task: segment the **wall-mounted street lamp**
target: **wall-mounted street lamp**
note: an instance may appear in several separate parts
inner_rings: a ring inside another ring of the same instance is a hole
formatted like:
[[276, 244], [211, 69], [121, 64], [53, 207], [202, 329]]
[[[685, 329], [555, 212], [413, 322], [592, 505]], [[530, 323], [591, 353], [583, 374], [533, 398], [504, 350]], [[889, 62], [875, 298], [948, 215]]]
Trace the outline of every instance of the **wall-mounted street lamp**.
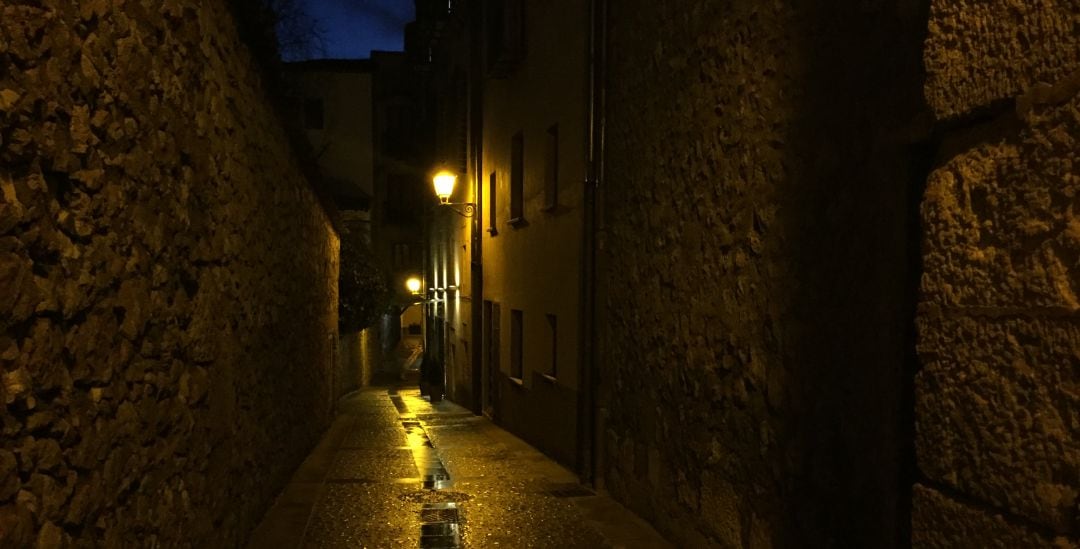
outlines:
[[[433, 180], [436, 195], [439, 197], [440, 204], [446, 206], [450, 206], [453, 211], [464, 217], [472, 217], [475, 212], [475, 206], [472, 202], [458, 203], [454, 203], [450, 202], [450, 198], [456, 185], [457, 175], [447, 170], [442, 170], [434, 175]], [[454, 206], [462, 206], [464, 210], [459, 210]]]
[[415, 295], [419, 295], [421, 287], [421, 280], [417, 277], [414, 276], [407, 279], [405, 283], [407, 290], [411, 293]]

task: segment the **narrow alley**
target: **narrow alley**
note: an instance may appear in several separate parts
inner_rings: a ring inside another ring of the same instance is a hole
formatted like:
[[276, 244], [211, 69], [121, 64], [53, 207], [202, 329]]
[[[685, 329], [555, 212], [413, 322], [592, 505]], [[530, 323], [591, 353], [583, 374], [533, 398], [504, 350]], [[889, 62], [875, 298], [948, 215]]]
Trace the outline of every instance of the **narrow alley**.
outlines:
[[0, 549], [642, 548], [799, 549], [1080, 549], [1080, 0], [0, 0]]
[[340, 415], [312, 454], [306, 459], [253, 536], [249, 549], [278, 547], [329, 548], [386, 547], [452, 548], [456, 547], [645, 548], [671, 547], [651, 527], [610, 498], [598, 495], [580, 485], [576, 476], [517, 438], [484, 419], [446, 400], [433, 404], [415, 388], [373, 387], [345, 396], [340, 403]]

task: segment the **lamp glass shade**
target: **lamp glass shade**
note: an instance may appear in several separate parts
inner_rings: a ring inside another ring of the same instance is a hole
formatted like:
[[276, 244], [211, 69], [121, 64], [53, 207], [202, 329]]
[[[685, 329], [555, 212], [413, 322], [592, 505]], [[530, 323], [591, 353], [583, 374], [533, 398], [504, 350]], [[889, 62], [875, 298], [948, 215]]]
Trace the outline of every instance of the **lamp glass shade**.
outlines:
[[433, 179], [436, 194], [440, 199], [441, 201], [446, 202], [452, 194], [456, 183], [457, 176], [451, 172], [443, 170], [436, 174]]
[[412, 293], [415, 294], [419, 293], [421, 288], [421, 280], [416, 277], [411, 277], [407, 279], [405, 284], [407, 289]]

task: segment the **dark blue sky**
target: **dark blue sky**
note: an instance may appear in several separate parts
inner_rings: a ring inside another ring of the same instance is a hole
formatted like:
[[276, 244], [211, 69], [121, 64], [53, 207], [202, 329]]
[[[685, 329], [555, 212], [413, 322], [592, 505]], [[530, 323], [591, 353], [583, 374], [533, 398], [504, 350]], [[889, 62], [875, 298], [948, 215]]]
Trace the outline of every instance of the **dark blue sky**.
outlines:
[[324, 56], [328, 58], [368, 58], [370, 50], [386, 50], [399, 51], [403, 49], [404, 25], [414, 18], [414, 0], [301, 0], [308, 14], [315, 22], [322, 33], [325, 51]]

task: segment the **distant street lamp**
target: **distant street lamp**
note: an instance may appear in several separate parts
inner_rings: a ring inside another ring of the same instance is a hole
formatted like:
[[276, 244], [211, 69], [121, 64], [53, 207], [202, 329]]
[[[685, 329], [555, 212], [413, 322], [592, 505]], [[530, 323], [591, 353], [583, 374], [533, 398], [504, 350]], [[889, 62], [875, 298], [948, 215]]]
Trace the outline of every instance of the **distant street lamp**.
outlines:
[[421, 280], [417, 277], [414, 276], [407, 279], [405, 284], [410, 293], [419, 295], [421, 286]]
[[[457, 175], [447, 170], [442, 170], [434, 175], [433, 181], [435, 192], [439, 199], [441, 205], [450, 206], [453, 211], [464, 217], [472, 217], [475, 212], [475, 206], [472, 202], [456, 203], [450, 202], [450, 198], [456, 185]], [[452, 207], [453, 206], [463, 206], [464, 212]]]

